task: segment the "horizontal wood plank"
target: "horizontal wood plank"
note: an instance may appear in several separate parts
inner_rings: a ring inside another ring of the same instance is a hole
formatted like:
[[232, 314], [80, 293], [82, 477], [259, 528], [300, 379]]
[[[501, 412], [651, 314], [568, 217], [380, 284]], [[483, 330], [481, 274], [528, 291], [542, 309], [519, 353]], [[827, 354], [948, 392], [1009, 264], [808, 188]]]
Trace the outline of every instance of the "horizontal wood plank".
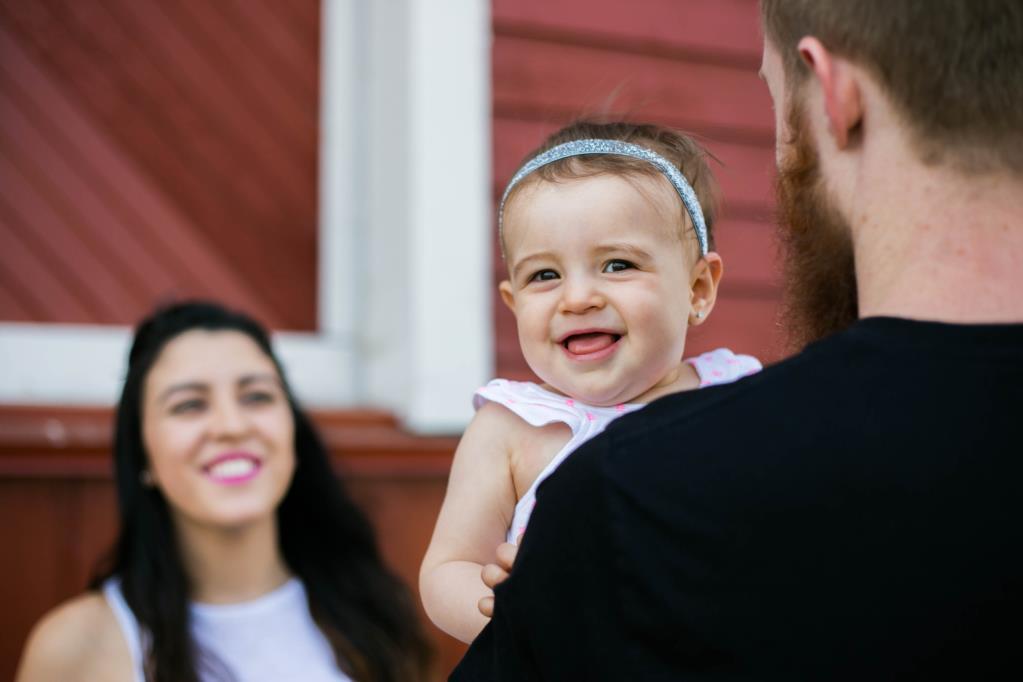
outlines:
[[759, 11], [756, 0], [639, 0], [597, 3], [586, 0], [494, 0], [492, 9], [495, 32], [499, 35], [511, 32], [521, 35], [529, 33], [566, 42], [586, 40], [622, 50], [683, 54], [721, 60], [756, 62], [760, 59]]
[[493, 45], [493, 68], [494, 112], [496, 116], [548, 121], [609, 113], [626, 114], [630, 118], [645, 118], [733, 141], [742, 139], [767, 146], [773, 143], [773, 120], [768, 93], [753, 66], [743, 68], [648, 56], [497, 35]]

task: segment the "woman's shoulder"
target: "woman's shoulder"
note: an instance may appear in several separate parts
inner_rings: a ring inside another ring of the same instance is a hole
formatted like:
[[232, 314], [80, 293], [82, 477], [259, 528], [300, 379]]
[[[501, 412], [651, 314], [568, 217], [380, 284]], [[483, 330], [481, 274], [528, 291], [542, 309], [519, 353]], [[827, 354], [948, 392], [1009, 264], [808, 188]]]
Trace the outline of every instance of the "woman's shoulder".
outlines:
[[46, 614], [36, 625], [30, 634], [22, 657], [17, 678], [17, 682], [32, 682], [48, 680], [105, 680], [130, 682], [134, 677], [128, 646], [121, 632], [115, 616], [103, 595], [98, 592], [89, 592], [67, 601]]

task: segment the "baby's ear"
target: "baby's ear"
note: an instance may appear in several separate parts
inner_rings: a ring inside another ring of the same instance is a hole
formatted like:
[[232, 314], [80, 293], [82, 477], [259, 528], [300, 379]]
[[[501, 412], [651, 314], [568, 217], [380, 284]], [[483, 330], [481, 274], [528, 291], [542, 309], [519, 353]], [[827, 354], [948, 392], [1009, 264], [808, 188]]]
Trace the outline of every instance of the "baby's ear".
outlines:
[[718, 287], [723, 274], [723, 260], [717, 252], [710, 252], [698, 260], [691, 271], [689, 325], [698, 325], [707, 319], [715, 304]]
[[499, 285], [499, 291], [502, 300], [514, 315], [516, 312], [514, 294], [511, 284], [509, 280], [504, 280]]

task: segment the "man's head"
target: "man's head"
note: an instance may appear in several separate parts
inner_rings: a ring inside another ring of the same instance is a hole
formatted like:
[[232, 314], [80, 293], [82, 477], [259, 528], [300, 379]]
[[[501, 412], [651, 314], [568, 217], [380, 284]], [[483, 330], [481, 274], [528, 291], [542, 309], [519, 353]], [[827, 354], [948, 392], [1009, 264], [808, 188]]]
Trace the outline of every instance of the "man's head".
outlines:
[[920, 167], [943, 167], [971, 179], [989, 173], [1023, 175], [1023, 2], [1012, 0], [761, 0], [766, 43], [762, 71], [775, 103], [781, 240], [786, 254], [787, 324], [799, 346], [845, 326], [855, 319], [857, 308], [852, 229], [863, 220], [862, 207], [877, 177], [878, 150], [904, 145], [908, 161]]
[[971, 173], [1005, 169], [1023, 174], [1023, 4], [1017, 0], [775, 0], [762, 0], [761, 7], [766, 41], [780, 56], [790, 101], [799, 98], [802, 88], [819, 67], [801, 40], [808, 36], [815, 37], [833, 57], [843, 58], [858, 65], [874, 78], [900, 116], [921, 159], [927, 163], [949, 163]]

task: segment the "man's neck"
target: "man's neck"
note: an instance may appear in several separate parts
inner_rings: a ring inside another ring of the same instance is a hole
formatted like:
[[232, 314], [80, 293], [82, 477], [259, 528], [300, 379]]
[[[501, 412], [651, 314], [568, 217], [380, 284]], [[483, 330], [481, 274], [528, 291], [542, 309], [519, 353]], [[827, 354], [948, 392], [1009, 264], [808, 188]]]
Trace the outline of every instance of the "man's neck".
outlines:
[[1023, 178], [992, 174], [968, 176], [946, 168], [910, 162], [887, 165], [887, 178], [876, 175], [860, 184], [863, 202], [858, 209], [853, 230], [861, 317], [888, 316], [959, 323], [986, 323], [1023, 322]]

